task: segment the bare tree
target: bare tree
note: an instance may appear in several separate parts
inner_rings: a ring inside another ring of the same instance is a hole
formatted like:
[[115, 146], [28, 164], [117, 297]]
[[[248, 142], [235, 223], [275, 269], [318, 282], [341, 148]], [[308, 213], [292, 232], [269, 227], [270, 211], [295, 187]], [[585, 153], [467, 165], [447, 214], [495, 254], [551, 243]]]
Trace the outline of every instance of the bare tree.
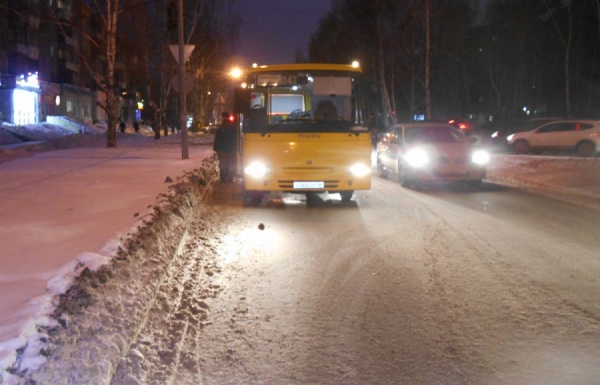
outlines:
[[[164, 120], [166, 115], [174, 104], [171, 80], [177, 72], [177, 64], [168, 48], [170, 44], [174, 44], [177, 21], [173, 19], [169, 20], [168, 15], [177, 13], [176, 3], [169, 0], [146, 2], [143, 10], [129, 7], [122, 17], [129, 29], [123, 34], [130, 42], [127, 47], [130, 58], [122, 58], [129, 64], [127, 75], [138, 89], [143, 89], [153, 113], [155, 139], [159, 139], [161, 130], [164, 136], [168, 135], [168, 126]], [[223, 73], [220, 64], [228, 53], [220, 49], [221, 32], [218, 27], [223, 9], [227, 4], [222, 0], [185, 1], [185, 44], [196, 46], [186, 65], [186, 70], [196, 75], [197, 91], [188, 95], [189, 105], [197, 105], [196, 114], [202, 122], [207, 114], [209, 102], [208, 91], [217, 84], [214, 73]], [[135, 58], [146, 58], [134, 63]], [[145, 71], [139, 70], [142, 65]]]
[[425, 71], [425, 92], [426, 114], [427, 119], [432, 119], [431, 104], [431, 52], [432, 48], [431, 43], [431, 7], [430, 0], [424, 0], [425, 4], [425, 18], [426, 40], [426, 48]]
[[[548, 10], [548, 14], [559, 36], [560, 41], [564, 49], [564, 71], [565, 93], [565, 105], [567, 117], [571, 117], [571, 96], [570, 73], [571, 48], [573, 39], [573, 22], [575, 11], [572, 0], [567, 2], [566, 7], [562, 2], [557, 5], [550, 5], [547, 0], [543, 0]], [[564, 32], [555, 14], [558, 10], [563, 9], [566, 11], [566, 29]]]
[[378, 40], [379, 68], [379, 72], [381, 87], [382, 106], [385, 113], [385, 124], [386, 126], [391, 123], [395, 123], [392, 112], [392, 106], [388, 91], [388, 84], [386, 78], [385, 63], [385, 59], [383, 41], [384, 40], [382, 22], [382, 15], [381, 2], [379, 0], [377, 10], [377, 28], [378, 32], [377, 36]]
[[123, 71], [131, 89], [140, 92], [152, 111], [152, 127], [155, 139], [161, 139], [161, 130], [164, 131], [164, 136], [168, 136], [168, 128], [164, 121], [164, 116], [168, 109], [171, 90], [171, 77], [176, 71], [175, 63], [169, 51], [169, 24], [174, 21], [168, 19], [169, 9], [169, 0], [156, 1], [134, 4], [123, 9], [121, 20], [127, 27], [120, 35], [120, 61], [124, 64]]
[[[600, 0], [593, 0], [593, 8], [597, 19], [600, 21]], [[598, 30], [597, 32], [600, 39], [600, 23], [598, 23]]]
[[[117, 146], [116, 130], [117, 126], [117, 103], [115, 74], [117, 59], [117, 29], [119, 16], [121, 9], [119, 0], [92, 0], [92, 11], [94, 15], [100, 22], [100, 30], [87, 33], [81, 29], [77, 30], [78, 35], [89, 42], [96, 55], [105, 57], [105, 62], [100, 70], [79, 45], [72, 45], [73, 52], [79, 59], [79, 65], [95, 83], [105, 96], [103, 100], [98, 101], [100, 107], [105, 110], [108, 119], [107, 140], [107, 148], [113, 148]], [[69, 37], [69, 30], [76, 30], [79, 24], [73, 20], [62, 20], [52, 9], [50, 13], [64, 37]]]

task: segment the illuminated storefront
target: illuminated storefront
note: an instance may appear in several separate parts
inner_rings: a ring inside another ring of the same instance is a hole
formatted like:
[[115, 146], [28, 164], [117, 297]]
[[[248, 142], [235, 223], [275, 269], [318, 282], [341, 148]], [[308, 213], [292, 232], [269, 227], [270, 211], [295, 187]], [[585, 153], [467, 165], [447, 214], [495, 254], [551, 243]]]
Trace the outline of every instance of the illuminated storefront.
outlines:
[[37, 72], [36, 74], [21, 75], [17, 80], [17, 86], [13, 92], [13, 123], [20, 125], [39, 123], [39, 117], [38, 113], [39, 109], [39, 98], [40, 90]]
[[4, 76], [0, 85], [0, 97], [3, 101], [0, 104], [0, 112], [3, 120], [18, 125], [33, 124], [39, 122], [39, 106], [40, 88], [37, 73], [34, 74], [22, 75], [16, 78]]

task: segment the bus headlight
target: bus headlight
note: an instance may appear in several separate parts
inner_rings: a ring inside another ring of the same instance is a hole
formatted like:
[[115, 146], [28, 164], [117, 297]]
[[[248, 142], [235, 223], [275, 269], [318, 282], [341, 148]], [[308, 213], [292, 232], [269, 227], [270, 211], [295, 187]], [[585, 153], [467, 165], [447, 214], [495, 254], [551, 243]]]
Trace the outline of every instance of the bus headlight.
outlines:
[[361, 163], [357, 163], [350, 167], [349, 170], [352, 175], [356, 177], [363, 177], [371, 173], [371, 168], [366, 165]]
[[478, 165], [484, 165], [488, 163], [490, 159], [489, 153], [487, 151], [481, 150], [476, 150], [472, 155], [471, 159], [473, 163], [477, 164]]
[[420, 148], [416, 148], [408, 151], [403, 157], [403, 158], [410, 166], [418, 168], [425, 166], [429, 161], [429, 157], [426, 152], [426, 151]]
[[253, 162], [248, 165], [244, 170], [245, 174], [246, 174], [254, 178], [261, 178], [268, 174], [269, 173], [269, 169], [261, 162]]

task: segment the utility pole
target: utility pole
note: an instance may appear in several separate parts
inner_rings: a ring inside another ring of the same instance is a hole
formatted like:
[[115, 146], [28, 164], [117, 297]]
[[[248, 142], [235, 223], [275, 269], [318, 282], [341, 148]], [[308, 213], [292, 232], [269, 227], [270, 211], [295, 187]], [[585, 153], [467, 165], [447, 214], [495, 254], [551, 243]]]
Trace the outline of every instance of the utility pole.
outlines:
[[184, 34], [183, 11], [183, 0], [178, 0], [178, 43], [179, 47], [178, 58], [179, 56], [178, 65], [179, 63], [178, 82], [181, 89], [179, 93], [179, 105], [181, 137], [182, 155], [182, 159], [189, 159], [188, 148], [187, 116], [186, 97], [186, 93], [184, 89], [185, 61], [184, 56]]

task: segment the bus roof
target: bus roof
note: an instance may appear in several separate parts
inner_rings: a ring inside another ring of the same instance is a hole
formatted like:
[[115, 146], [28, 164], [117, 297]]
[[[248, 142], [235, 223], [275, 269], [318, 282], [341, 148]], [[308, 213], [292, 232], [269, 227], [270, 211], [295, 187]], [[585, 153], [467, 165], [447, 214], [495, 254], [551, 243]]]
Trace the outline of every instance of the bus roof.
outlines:
[[285, 71], [328, 71], [353, 72], [362, 73], [362, 70], [360, 66], [354, 66], [351, 64], [337, 64], [315, 63], [294, 63], [292, 64], [284, 64], [266, 65], [250, 68], [245, 72], [248, 73], [274, 72]]

